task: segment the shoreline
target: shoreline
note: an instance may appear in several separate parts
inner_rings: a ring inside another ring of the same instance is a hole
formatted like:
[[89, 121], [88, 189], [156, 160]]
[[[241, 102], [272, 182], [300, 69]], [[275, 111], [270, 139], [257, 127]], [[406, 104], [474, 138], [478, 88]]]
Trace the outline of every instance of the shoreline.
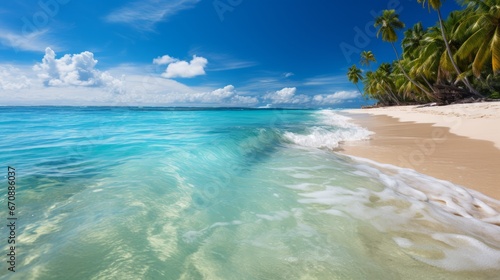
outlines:
[[497, 169], [500, 165], [500, 130], [494, 128], [500, 127], [500, 103], [493, 104], [475, 103], [433, 107], [418, 108], [414, 106], [348, 110], [341, 111], [352, 118], [352, 122], [374, 132], [370, 140], [349, 142], [342, 143], [340, 152], [345, 154], [369, 159], [378, 162], [416, 170], [421, 173], [478, 191], [492, 198], [500, 200], [500, 173]]
[[385, 107], [366, 109], [350, 109], [342, 111], [352, 114], [364, 114], [389, 116], [398, 119], [403, 122], [410, 122], [431, 124], [435, 126], [440, 126], [449, 128], [451, 133], [458, 135], [480, 140], [493, 141], [496, 148], [500, 149], [500, 130], [495, 131], [495, 127], [500, 127], [500, 101], [497, 102], [489, 102], [460, 104], [441, 106], [436, 106], [422, 107], [413, 105], [409, 106], [399, 106]]

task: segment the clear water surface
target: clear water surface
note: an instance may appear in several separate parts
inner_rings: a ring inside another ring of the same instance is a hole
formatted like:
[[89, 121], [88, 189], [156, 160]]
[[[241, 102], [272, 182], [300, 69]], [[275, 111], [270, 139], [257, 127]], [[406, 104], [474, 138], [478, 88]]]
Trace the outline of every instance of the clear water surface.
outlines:
[[[17, 260], [15, 273], [8, 272], [5, 253], [0, 268], [0, 279], [500, 279], [500, 203], [473, 191], [408, 170], [341, 155], [333, 151], [341, 141], [357, 141], [369, 138], [370, 132], [354, 125], [336, 111], [289, 110], [122, 108], [29, 107], [0, 107], [0, 161], [3, 171], [0, 217], [7, 218], [7, 166], [15, 166], [17, 174]], [[2, 221], [1, 235], [6, 249], [8, 230]]]

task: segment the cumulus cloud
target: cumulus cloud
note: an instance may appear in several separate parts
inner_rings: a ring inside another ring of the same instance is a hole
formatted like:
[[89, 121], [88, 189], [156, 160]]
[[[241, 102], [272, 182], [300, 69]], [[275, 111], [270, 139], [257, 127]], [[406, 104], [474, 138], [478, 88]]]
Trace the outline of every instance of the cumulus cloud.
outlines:
[[153, 59], [153, 63], [159, 65], [166, 65], [170, 63], [176, 62], [179, 60], [168, 55], [164, 55], [164, 56]]
[[[132, 65], [121, 65], [104, 72], [95, 69], [98, 62], [90, 51], [71, 55], [67, 54], [60, 58], [56, 58], [55, 52], [48, 47], [42, 61], [33, 67], [20, 65], [0, 65], [0, 98], [4, 104], [27, 105], [97, 105], [120, 106], [251, 106], [263, 104], [286, 106], [292, 107], [329, 106], [352, 100], [361, 97], [357, 91], [340, 91], [330, 94], [304, 95], [295, 87], [272, 87], [282, 89], [260, 95], [253, 95], [257, 92], [262, 92], [262, 88], [253, 90], [243, 88], [238, 91], [231, 84], [221, 88], [211, 88], [191, 87], [172, 79], [165, 79], [156, 74], [151, 65], [147, 67], [139, 67]], [[159, 65], [174, 65], [182, 61], [166, 55], [154, 59], [153, 63]], [[190, 63], [183, 61], [189, 65], [196, 65], [196, 55]], [[164, 76], [169, 72], [167, 67]], [[120, 80], [113, 78], [121, 76]]]
[[158, 83], [166, 86], [170, 84], [170, 88], [165, 87], [161, 90], [158, 86], [154, 88], [150, 87], [146, 88], [141, 87], [129, 88], [127, 85], [127, 91], [123, 94], [117, 97], [120, 104], [146, 105], [191, 106], [250, 106], [259, 103], [258, 99], [254, 97], [238, 95], [233, 85], [228, 85], [222, 88], [211, 90], [194, 90], [191, 88], [183, 88], [180, 84], [176, 86], [177, 81], [161, 79]]
[[53, 87], [70, 86], [99, 87], [108, 87], [116, 89], [120, 88], [121, 84], [120, 80], [116, 79], [108, 73], [100, 71], [94, 68], [98, 62], [94, 57], [93, 53], [86, 51], [79, 54], [75, 54], [71, 55], [67, 54], [62, 57], [57, 59], [54, 51], [50, 48], [46, 48], [42, 63], [38, 63], [32, 68], [38, 73], [38, 77], [41, 78], [46, 86], [55, 86]]
[[262, 97], [266, 100], [270, 100], [273, 104], [297, 104], [306, 103], [310, 101], [309, 97], [305, 95], [296, 95], [297, 90], [294, 86], [293, 88], [284, 88], [280, 90], [266, 94]]
[[[4, 105], [40, 105], [121, 106], [243, 106], [251, 106], [259, 104], [259, 99], [253, 96], [239, 94], [232, 84], [221, 88], [201, 88], [191, 87], [171, 79], [164, 79], [153, 73], [147, 75], [148, 68], [123, 65], [109, 69], [109, 72], [104, 73], [95, 69], [96, 61], [91, 53], [85, 52], [74, 55], [67, 55], [57, 60], [54, 51], [47, 49], [47, 53], [42, 62], [32, 67], [28, 66], [0, 64], [0, 99]], [[122, 76], [120, 83], [120, 92], [109, 90], [109, 85], [107, 77], [118, 76]], [[80, 75], [83, 71], [86, 75]]]
[[236, 95], [231, 98], [231, 104], [236, 105], [240, 105], [244, 106], [249, 105], [254, 105], [258, 103], [259, 101], [257, 98], [249, 96]]
[[184, 103], [199, 103], [208, 104], [231, 105], [246, 105], [255, 104], [259, 102], [256, 98], [252, 97], [237, 95], [234, 86], [229, 85], [222, 88], [207, 92], [201, 92], [195, 93], [178, 95], [174, 96], [173, 101]]
[[314, 104], [319, 105], [328, 105], [337, 104], [346, 101], [346, 100], [358, 98], [360, 95], [358, 92], [354, 91], [341, 91], [331, 94], [315, 95], [312, 100]]
[[[3, 74], [13, 70], [5, 65], [0, 65], [0, 99], [4, 105], [68, 105], [91, 106], [97, 105], [114, 106], [229, 106], [252, 106], [258, 104], [259, 100], [252, 96], [240, 95], [231, 84], [224, 87], [215, 89], [202, 89], [189, 87], [174, 80], [166, 79], [151, 75], [128, 74], [123, 79], [123, 89], [119, 94], [99, 87], [68, 86], [64, 88], [53, 86], [44, 86], [42, 79], [35, 75], [31, 78], [24, 75], [31, 70], [16, 72], [9, 76]], [[119, 70], [115, 68], [112, 72]]]
[[294, 96], [296, 92], [296, 88], [292, 88], [284, 88], [280, 90], [266, 95], [265, 98], [271, 100], [275, 103], [290, 103], [290, 101]]
[[205, 72], [205, 68], [209, 61], [205, 58], [194, 55], [192, 60], [190, 62], [184, 61], [171, 57], [167, 55], [153, 59], [153, 63], [159, 65], [168, 65], [165, 71], [162, 75], [162, 77], [169, 78], [190, 78], [206, 74]]
[[31, 80], [19, 69], [10, 65], [0, 66], [0, 90], [5, 91], [17, 91], [31, 87]]

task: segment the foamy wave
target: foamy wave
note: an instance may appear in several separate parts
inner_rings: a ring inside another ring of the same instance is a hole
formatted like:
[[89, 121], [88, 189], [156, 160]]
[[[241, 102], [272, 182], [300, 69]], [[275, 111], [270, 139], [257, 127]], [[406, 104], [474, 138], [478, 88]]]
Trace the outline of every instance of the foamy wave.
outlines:
[[331, 126], [346, 128], [359, 127], [351, 122], [352, 118], [335, 113], [335, 111], [331, 110], [323, 110], [318, 112], [318, 117], [323, 124]]
[[350, 157], [359, 162], [356, 166], [358, 172], [368, 174], [371, 178], [378, 179], [383, 185], [383, 189], [375, 190], [365, 188], [347, 189], [342, 187], [328, 186], [322, 190], [312, 192], [305, 190], [299, 202], [306, 204], [319, 204], [333, 207], [323, 212], [337, 216], [346, 216], [370, 222], [380, 232], [388, 233], [404, 253], [419, 261], [451, 271], [473, 271], [500, 268], [500, 202], [475, 191], [421, 174], [413, 170], [400, 168], [355, 157]]
[[350, 122], [350, 118], [338, 114], [330, 110], [319, 111], [318, 116], [319, 126], [314, 126], [307, 130], [307, 134], [302, 134], [290, 132], [285, 132], [283, 136], [294, 143], [302, 146], [318, 148], [326, 148], [333, 149], [338, 147], [340, 143], [348, 141], [356, 141], [369, 139], [369, 136], [373, 134], [373, 132]]

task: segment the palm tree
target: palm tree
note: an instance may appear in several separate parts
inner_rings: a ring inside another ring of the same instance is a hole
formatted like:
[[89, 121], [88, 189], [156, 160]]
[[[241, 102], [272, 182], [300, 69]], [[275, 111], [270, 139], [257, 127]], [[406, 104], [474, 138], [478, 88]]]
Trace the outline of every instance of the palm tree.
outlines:
[[[447, 36], [446, 35], [446, 31], [443, 22], [441, 11], [442, 2], [445, 1], [437, 0], [417, 0], [418, 3], [422, 3], [425, 7], [426, 2], [430, 10], [431, 6], [432, 8], [437, 11], [439, 23], [441, 28], [441, 34], [446, 47], [447, 53], [450, 60], [459, 78], [464, 75], [462, 73], [458, 67], [453, 57]], [[466, 86], [470, 91], [476, 95], [481, 96], [471, 85], [467, 77], [465, 75], [462, 80]]]
[[[382, 35], [382, 41], [390, 42], [396, 55], [398, 61], [400, 60], [399, 55], [394, 44], [398, 39], [396, 32], [396, 30], [404, 28], [405, 24], [399, 20], [399, 16], [394, 10], [384, 10], [382, 16], [376, 18], [374, 26], [379, 29], [376, 36]], [[399, 67], [403, 73], [406, 78], [417, 87], [421, 90], [427, 94], [431, 94], [428, 91], [412, 79], [406, 72], [400, 63], [398, 63]]]
[[362, 72], [355, 64], [348, 69], [348, 71], [347, 75], [350, 82], [354, 83], [359, 92], [363, 95], [358, 85], [358, 82], [363, 79], [363, 78], [361, 74]]
[[[435, 39], [431, 35], [435, 35], [434, 31], [440, 29], [433, 27], [425, 31], [422, 24], [420, 21], [411, 28], [405, 31], [403, 41], [402, 39], [403, 55], [403, 61], [405, 65], [409, 65], [409, 75], [420, 81], [424, 82], [433, 93], [431, 96], [427, 95], [424, 97], [414, 95], [414, 90], [410, 89], [415, 87], [410, 83], [404, 83], [403, 86], [405, 94], [410, 93], [414, 100], [418, 99], [420, 100], [424, 99], [436, 101], [437, 97], [433, 83], [440, 79], [443, 73], [449, 73], [436, 70], [444, 70], [440, 66], [440, 64], [443, 60], [441, 56], [444, 49], [444, 43], [442, 50], [439, 42], [443, 41], [441, 37]], [[442, 65], [448, 65], [447, 63]]]
[[377, 79], [379, 88], [381, 92], [387, 93], [390, 98], [398, 105], [400, 105], [399, 99], [395, 93], [395, 85], [392, 77], [391, 76], [392, 72], [392, 68], [390, 64], [386, 63], [382, 63], [379, 67], [375, 72], [374, 74], [376, 79]]
[[370, 63], [373, 62], [375, 63], [376, 61], [375, 57], [372, 51], [363, 51], [361, 54], [361, 62], [360, 60], [361, 65], [366, 66], [370, 66]]
[[380, 88], [378, 80], [375, 73], [376, 72], [368, 71], [365, 76], [363, 80], [364, 86], [364, 92], [370, 97], [377, 100], [384, 105], [391, 105], [392, 101], [391, 102], [389, 95], [385, 92], [387, 91], [380, 91]]
[[463, 59], [472, 55], [474, 58], [472, 65], [472, 70], [474, 75], [479, 78], [482, 70], [487, 62], [491, 62], [492, 70], [494, 74], [500, 73], [500, 4], [498, 0], [485, 0], [481, 1], [473, 0], [463, 0], [463, 2], [474, 8], [474, 12], [464, 20], [457, 29], [457, 33], [471, 32], [470, 35], [457, 52], [457, 56]]
[[429, 80], [439, 83], [443, 83], [447, 80], [451, 80], [450, 72], [453, 71], [453, 67], [447, 54], [445, 45], [438, 27], [431, 27], [425, 35], [418, 50], [419, 55], [415, 60], [415, 66], [410, 73], [416, 76], [422, 76]]
[[402, 41], [403, 53], [403, 57], [406, 58], [414, 59], [418, 57], [418, 52], [421, 45], [424, 37], [426, 33], [424, 30], [421, 22], [419, 22], [412, 27], [412, 28], [405, 31], [403, 40]]
[[363, 79], [364, 88], [364, 92], [369, 96], [373, 98], [377, 99], [374, 93], [375, 93], [375, 88], [374, 86], [375, 80], [373, 76], [373, 72], [372, 71], [368, 71]]

